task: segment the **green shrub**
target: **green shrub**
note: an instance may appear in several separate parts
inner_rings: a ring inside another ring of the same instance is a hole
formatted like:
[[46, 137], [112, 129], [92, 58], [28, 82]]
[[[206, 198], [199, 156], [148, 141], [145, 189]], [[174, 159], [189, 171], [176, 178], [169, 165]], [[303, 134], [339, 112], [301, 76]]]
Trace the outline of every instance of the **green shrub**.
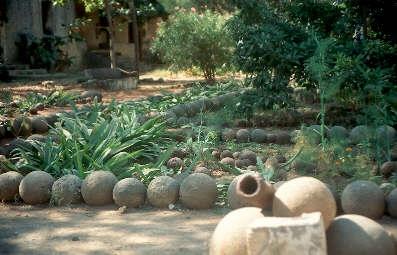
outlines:
[[[71, 116], [63, 115], [45, 142], [32, 142], [33, 146], [20, 149], [17, 153], [17, 168], [29, 171], [44, 170], [57, 178], [66, 174], [75, 174], [82, 178], [93, 171], [100, 170], [110, 171], [120, 177], [130, 176], [133, 169], [134, 163], [150, 161], [159, 155], [164, 141], [164, 124], [155, 118], [140, 125], [138, 117], [130, 108], [122, 104], [118, 105], [112, 104], [102, 110], [97, 105], [89, 111], [80, 113], [76, 112]], [[60, 142], [54, 142], [54, 137]]]
[[199, 68], [203, 73], [204, 77], [208, 80], [214, 80], [216, 72], [221, 68], [227, 66], [232, 55], [232, 41], [227, 30], [224, 25], [226, 21], [224, 17], [209, 11], [199, 14], [195, 12], [181, 11], [170, 18], [170, 20], [161, 24], [151, 50], [158, 54], [165, 62], [170, 64], [172, 70], [185, 70], [195, 68]]

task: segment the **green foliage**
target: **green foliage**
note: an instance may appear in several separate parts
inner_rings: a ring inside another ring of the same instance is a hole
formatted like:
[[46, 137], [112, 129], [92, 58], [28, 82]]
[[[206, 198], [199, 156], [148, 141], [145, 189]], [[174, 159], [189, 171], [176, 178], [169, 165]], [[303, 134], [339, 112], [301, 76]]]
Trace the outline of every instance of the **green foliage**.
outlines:
[[329, 62], [329, 56], [328, 51], [333, 44], [334, 44], [334, 40], [329, 38], [321, 41], [317, 41], [317, 48], [313, 56], [308, 60], [307, 67], [308, 71], [311, 75], [318, 90], [320, 95], [320, 124], [321, 122], [320, 132], [321, 142], [323, 150], [325, 150], [325, 125], [326, 107], [326, 103], [334, 98], [335, 94], [337, 94], [343, 81], [344, 81], [344, 77], [335, 77], [337, 76], [330, 73]]
[[19, 34], [19, 40], [16, 44], [18, 48], [19, 56], [21, 62], [30, 64], [33, 68], [45, 68], [48, 70], [56, 71], [60, 71], [71, 65], [71, 60], [68, 56], [62, 49], [66, 42], [65, 38], [60, 37], [56, 36], [44, 36], [43, 38], [39, 39], [34, 36], [30, 34]]
[[199, 68], [203, 73], [204, 77], [208, 80], [214, 80], [217, 70], [228, 65], [232, 51], [232, 42], [228, 32], [224, 25], [226, 21], [224, 17], [209, 11], [199, 14], [195, 12], [180, 11], [173, 16], [166, 22], [161, 24], [152, 47], [153, 52], [157, 53], [165, 62], [170, 64], [172, 70], [185, 70], [195, 68]]
[[8, 103], [13, 102], [13, 96], [11, 90], [5, 90], [5, 88], [2, 92], [0, 89], [1, 95], [5, 98], [0, 98], [0, 102], [7, 103], [4, 107], [0, 109], [9, 114], [17, 113], [23, 114], [30, 111], [31, 109], [35, 107], [39, 104], [41, 104], [46, 107], [51, 106], [65, 106], [74, 104], [74, 102], [79, 96], [76, 94], [61, 90], [55, 90], [51, 91], [47, 96], [43, 94], [34, 92], [28, 92], [26, 96], [21, 99], [18, 103], [15, 108], [13, 107], [9, 107]]
[[199, 11], [204, 11], [209, 9], [209, 10], [221, 12], [233, 11], [234, 9], [234, 5], [232, 1], [226, 0], [160, 0], [161, 4], [163, 4], [167, 11], [170, 13], [177, 11], [182, 8], [187, 9], [194, 8], [198, 10]]
[[292, 77], [299, 82], [304, 76], [304, 72], [303, 63], [313, 50], [313, 43], [310, 39], [308, 33], [300, 27], [290, 24], [285, 18], [281, 16], [266, 3], [257, 1], [247, 1], [239, 5], [240, 10], [238, 14], [232, 18], [228, 25], [236, 44], [235, 63], [240, 70], [248, 74], [247, 85], [252, 85], [256, 90], [257, 97], [254, 92], [247, 93], [241, 100], [241, 105], [250, 107], [250, 102], [255, 102], [258, 108], [268, 109], [284, 107], [291, 105], [292, 101], [290, 96], [291, 90], [288, 86]]
[[13, 94], [11, 90], [7, 89], [0, 88], [0, 102], [4, 103], [8, 103], [12, 102], [13, 98]]
[[[156, 0], [134, 0], [135, 6], [137, 10], [137, 14], [138, 22], [142, 24], [149, 19], [155, 17], [164, 17], [168, 15], [163, 5]], [[113, 16], [126, 16], [131, 15], [131, 11], [128, 4], [129, 0], [108, 0], [113, 10]], [[105, 6], [105, 0], [79, 0], [84, 6], [86, 12], [103, 11]], [[67, 0], [52, 0], [55, 5], [63, 5]]]
[[[258, 89], [256, 100], [254, 92], [241, 100], [242, 110], [246, 112], [253, 108], [250, 103], [265, 97], [269, 102], [275, 94], [281, 97], [268, 104], [264, 104], [265, 108], [277, 103], [281, 105], [289, 99], [288, 85], [296, 85], [310, 88], [314, 86], [320, 89], [320, 99], [333, 96], [333, 101], [362, 113], [364, 117], [358, 121], [362, 123], [392, 124], [396, 123], [397, 69], [396, 33], [392, 31], [390, 22], [385, 23], [385, 17], [390, 17], [392, 10], [397, 8], [386, 1], [365, 2], [361, 1], [344, 1], [340, 2], [307, 0], [291, 1], [245, 1], [235, 0], [239, 11], [229, 23], [236, 45], [235, 60], [239, 69], [248, 74], [247, 84], [252, 85]], [[322, 50], [324, 57], [319, 58]], [[323, 44], [321, 50], [319, 42]]]
[[337, 178], [339, 178], [338, 183], [340, 185], [359, 179], [376, 181], [382, 178], [373, 171], [375, 152], [374, 150], [368, 150], [367, 144], [362, 144], [355, 146], [350, 145], [347, 140], [335, 139], [327, 139], [323, 150], [319, 150], [318, 144], [312, 143], [313, 135], [317, 135], [312, 132], [310, 133], [303, 129], [296, 139], [295, 150], [301, 149], [302, 151], [297, 158], [297, 160], [305, 162], [315, 164], [316, 168], [314, 173], [308, 173], [302, 172], [299, 174], [311, 174], [331, 184]]
[[[17, 154], [17, 168], [30, 171], [39, 170], [44, 170], [57, 177], [67, 174], [75, 174], [82, 178], [93, 171], [100, 170], [112, 171], [117, 176], [121, 177], [130, 176], [134, 163], [156, 158], [161, 149], [164, 131], [164, 124], [157, 119], [152, 119], [142, 124], [138, 122], [138, 116], [126, 106], [112, 104], [101, 111], [96, 111], [100, 107], [92, 108], [90, 112], [74, 113], [71, 117], [64, 115], [51, 132], [49, 138], [44, 142], [33, 142], [31, 147], [20, 149]], [[53, 137], [60, 141], [55, 142]]]
[[203, 83], [195, 83], [190, 87], [185, 90], [181, 93], [174, 93], [163, 91], [161, 96], [155, 96], [147, 98], [147, 99], [128, 102], [126, 103], [132, 108], [136, 109], [140, 113], [147, 114], [151, 112], [165, 112], [169, 110], [173, 106], [190, 102], [201, 99], [204, 97], [208, 97], [209, 98], [215, 96], [222, 95], [229, 92], [237, 91], [241, 89], [241, 85], [236, 81], [233, 80], [225, 82], [218, 82], [211, 85]]

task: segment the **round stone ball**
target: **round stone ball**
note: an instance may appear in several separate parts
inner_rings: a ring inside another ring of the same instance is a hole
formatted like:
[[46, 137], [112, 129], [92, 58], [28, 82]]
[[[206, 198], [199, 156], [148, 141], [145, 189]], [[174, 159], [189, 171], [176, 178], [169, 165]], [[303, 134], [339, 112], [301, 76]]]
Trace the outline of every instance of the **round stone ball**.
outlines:
[[81, 203], [83, 199], [81, 193], [81, 188], [82, 182], [80, 178], [74, 175], [69, 174], [62, 177], [55, 181], [52, 186], [52, 199], [56, 205], [62, 206]]
[[112, 173], [108, 171], [94, 171], [86, 177], [82, 183], [81, 190], [82, 195], [84, 200], [88, 205], [99, 206], [110, 204], [113, 202], [113, 189], [117, 181], [116, 176]]
[[228, 157], [231, 158], [233, 157], [233, 153], [229, 150], [223, 150], [221, 154], [220, 155], [220, 159], [223, 159]]
[[208, 169], [208, 168], [201, 166], [197, 166], [199, 167], [196, 167], [194, 172], [197, 173], [202, 173], [210, 176], [211, 174], [211, 170]]
[[253, 142], [258, 143], [265, 143], [267, 139], [267, 134], [265, 130], [261, 129], [254, 129], [251, 133], [251, 138]]
[[164, 120], [169, 124], [173, 124], [177, 122], [178, 117], [177, 116], [174, 112], [170, 111], [167, 111], [163, 116]]
[[218, 160], [220, 159], [221, 153], [217, 150], [213, 150], [215, 151], [211, 151], [213, 152], [211, 153], [214, 158]]
[[12, 133], [16, 136], [22, 136], [26, 137], [32, 134], [32, 123], [30, 118], [26, 117], [18, 117], [12, 121], [11, 130], [12, 128]]
[[43, 171], [33, 171], [26, 175], [21, 181], [19, 187], [19, 193], [24, 202], [31, 205], [41, 204], [45, 203], [49, 201], [51, 197], [51, 190], [54, 180], [54, 178], [49, 174]]
[[175, 113], [175, 115], [179, 117], [182, 116], [186, 115], [186, 113], [187, 109], [186, 109], [185, 105], [179, 104], [181, 105], [177, 105], [172, 108], [171, 111]]
[[383, 175], [387, 177], [391, 175], [393, 172], [397, 172], [397, 161], [390, 161], [383, 163], [381, 166], [380, 171], [382, 174]]
[[48, 115], [44, 117], [49, 126], [54, 126], [56, 122], [57, 122], [59, 118], [57, 114], [51, 114], [49, 115]]
[[237, 131], [236, 135], [236, 139], [238, 143], [246, 143], [250, 141], [250, 133], [248, 129], [241, 129]]
[[184, 164], [183, 160], [177, 157], [176, 157], [169, 159], [167, 163], [167, 167], [171, 169], [178, 170], [182, 169]]
[[372, 219], [378, 219], [382, 217], [384, 213], [385, 207], [385, 198], [383, 192], [378, 185], [373, 182], [369, 181], [359, 180], [360, 181], [355, 181], [346, 186], [342, 193], [341, 198], [342, 207], [343, 211], [347, 214], [356, 214], [365, 216]]
[[310, 142], [313, 144], [319, 144], [321, 141], [321, 125], [312, 125], [307, 128], [308, 140]]
[[312, 177], [300, 177], [291, 180], [285, 183], [277, 189], [273, 202], [273, 214], [277, 217], [292, 217], [299, 216], [304, 213], [309, 213], [318, 211], [322, 213], [325, 228], [327, 228], [335, 217], [337, 208], [336, 206], [336, 202], [332, 193], [329, 189], [326, 184]]
[[292, 143], [291, 142], [291, 135], [287, 132], [279, 132], [276, 136], [276, 138], [275, 143], [280, 145], [284, 145]]
[[327, 231], [327, 247], [329, 255], [395, 255], [395, 247], [392, 239], [384, 228], [376, 222], [366, 217], [358, 215], [349, 214], [340, 216], [334, 219]]
[[257, 161], [257, 157], [256, 153], [250, 150], [246, 149], [244, 150], [240, 153], [238, 158], [241, 160], [248, 160], [251, 164], [252, 165], [256, 165]]
[[276, 143], [277, 139], [277, 135], [275, 134], [267, 134], [267, 142], [270, 143]]
[[315, 173], [315, 171], [317, 167], [314, 163], [306, 161], [299, 159], [297, 159], [293, 161], [290, 166], [290, 169], [295, 171], [299, 173], [311, 174]]
[[166, 176], [157, 177], [151, 181], [148, 187], [147, 194], [148, 199], [151, 205], [155, 207], [164, 208], [168, 207], [170, 204], [174, 204], [178, 200], [179, 192], [179, 186], [178, 182], [174, 179], [170, 177]]
[[359, 144], [359, 143], [367, 141], [370, 137], [371, 136], [371, 132], [368, 126], [362, 125], [358, 126], [357, 126], [351, 130], [350, 135], [350, 139], [353, 144]]
[[328, 136], [332, 139], [339, 140], [343, 140], [348, 138], [349, 134], [348, 130], [345, 127], [341, 126], [334, 126], [330, 128], [328, 132]]
[[184, 125], [189, 124], [190, 121], [189, 118], [185, 117], [181, 117], [177, 119], [177, 124], [180, 125]]
[[233, 211], [229, 213], [219, 222], [214, 231], [211, 238], [210, 243], [210, 250], [209, 254], [214, 255], [247, 255], [247, 241], [245, 237], [250, 224], [252, 224], [254, 221], [265, 217], [261, 208], [253, 207], [245, 207]]
[[207, 209], [212, 208], [217, 198], [217, 186], [215, 180], [209, 176], [205, 174], [201, 173], [194, 173], [187, 177], [182, 183], [180, 189], [180, 199], [183, 205], [191, 209]]
[[381, 126], [376, 129], [376, 137], [381, 141], [388, 141], [391, 143], [393, 143], [396, 138], [396, 134], [397, 134], [396, 130], [393, 127], [386, 125], [382, 126]]
[[238, 159], [236, 160], [235, 161], [235, 166], [239, 168], [245, 168], [251, 165], [251, 162], [249, 160], [245, 159], [241, 160], [243, 159]]
[[120, 206], [124, 206], [132, 208], [138, 208], [144, 204], [145, 202], [147, 190], [145, 186], [142, 182], [135, 178], [128, 178], [121, 180], [114, 186], [113, 193], [113, 199], [116, 205]]
[[237, 159], [239, 158], [240, 154], [240, 152], [235, 152], [232, 154], [232, 158]]
[[0, 175], [0, 201], [9, 201], [13, 200], [17, 198], [19, 193], [18, 193], [20, 183], [23, 178], [23, 177], [20, 173], [12, 171], [10, 171]]
[[31, 119], [32, 125], [32, 132], [35, 133], [40, 134], [48, 132], [49, 127], [47, 121], [42, 117], [35, 117]]
[[224, 129], [222, 132], [222, 140], [225, 141], [233, 141], [236, 137], [236, 131], [232, 129]]
[[394, 218], [397, 218], [397, 189], [394, 189], [387, 195], [386, 200], [387, 210], [390, 216]]
[[233, 158], [227, 157], [225, 158], [223, 158], [220, 162], [220, 163], [231, 166], [235, 166], [235, 160]]

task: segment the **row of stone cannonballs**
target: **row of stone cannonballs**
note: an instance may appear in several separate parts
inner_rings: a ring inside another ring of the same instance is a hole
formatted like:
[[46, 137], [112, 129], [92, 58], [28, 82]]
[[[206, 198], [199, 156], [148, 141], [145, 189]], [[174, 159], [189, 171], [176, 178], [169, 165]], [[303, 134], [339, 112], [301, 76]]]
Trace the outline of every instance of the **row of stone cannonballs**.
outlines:
[[[239, 143], [253, 142], [258, 143], [265, 143], [288, 144], [293, 140], [293, 137], [297, 135], [300, 131], [298, 130], [291, 133], [284, 131], [279, 131], [275, 133], [272, 133], [260, 128], [250, 129], [235, 129], [227, 128], [222, 131], [222, 141], [236, 141]], [[334, 126], [326, 129], [325, 132], [327, 137], [337, 139], [348, 139], [351, 143], [356, 144], [365, 141], [373, 136], [384, 139], [386, 139], [392, 142], [396, 139], [397, 133], [393, 127], [389, 126], [382, 126], [373, 131], [367, 126], [363, 125], [359, 125], [349, 131], [349, 130], [342, 126]], [[315, 134], [314, 137], [319, 142], [321, 127], [320, 125], [314, 125], [304, 128]]]
[[229, 203], [234, 210], [225, 216], [218, 224], [212, 236], [210, 243], [210, 255], [226, 254], [231, 255], [247, 255], [246, 231], [255, 220], [266, 217], [298, 217], [305, 213], [321, 212], [324, 227], [326, 230], [328, 255], [368, 255], [372, 254], [383, 255], [394, 255], [396, 250], [393, 240], [384, 227], [375, 221], [384, 215], [386, 204], [389, 214], [397, 218], [397, 189], [393, 190], [387, 197], [385, 202], [384, 192], [375, 183], [367, 181], [355, 181], [348, 185], [341, 194], [341, 206], [345, 215], [338, 216], [338, 203], [336, 197], [326, 184], [317, 179], [310, 177], [300, 177], [286, 182], [273, 185], [264, 181], [258, 174], [245, 174], [235, 178], [228, 190], [228, 197]]
[[217, 188], [215, 180], [206, 174], [200, 173], [192, 174], [188, 176], [180, 183], [171, 177], [167, 176], [160, 176], [153, 179], [150, 183], [147, 188], [142, 182], [135, 178], [127, 178], [119, 181], [114, 174], [108, 171], [96, 171], [90, 174], [83, 180], [74, 175], [67, 175], [56, 180], [49, 174], [43, 171], [34, 171], [28, 174], [24, 177], [19, 173], [11, 171], [0, 175], [0, 201], [12, 201], [19, 197], [27, 204], [33, 205], [49, 203], [50, 201], [56, 205], [67, 205], [81, 203], [83, 200], [87, 205], [98, 206], [105, 205], [114, 203], [121, 207], [137, 208], [145, 204], [146, 199], [153, 207], [164, 208], [176, 203], [179, 199], [184, 206], [191, 209], [207, 209], [213, 206], [217, 197]]

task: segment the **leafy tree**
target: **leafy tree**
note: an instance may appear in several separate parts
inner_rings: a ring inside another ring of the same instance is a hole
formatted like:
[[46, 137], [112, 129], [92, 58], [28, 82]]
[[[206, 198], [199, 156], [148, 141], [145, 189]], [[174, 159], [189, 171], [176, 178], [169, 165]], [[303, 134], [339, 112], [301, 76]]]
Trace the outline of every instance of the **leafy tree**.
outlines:
[[181, 11], [172, 16], [168, 22], [162, 23], [153, 44], [152, 50], [160, 56], [163, 60], [171, 65], [171, 69], [178, 70], [184, 70], [194, 68], [198, 68], [202, 71], [205, 78], [210, 81], [214, 80], [216, 71], [223, 66], [228, 64], [232, 53], [232, 41], [227, 30], [224, 25], [226, 21], [224, 17], [207, 10], [201, 14], [194, 12]]
[[298, 26], [292, 24], [284, 17], [280, 15], [267, 3], [259, 1], [249, 1], [239, 4], [240, 11], [228, 24], [230, 30], [236, 43], [235, 63], [240, 70], [248, 74], [247, 83], [257, 88], [257, 100], [252, 99], [249, 101], [255, 101], [257, 106], [263, 108], [270, 108], [287, 106], [291, 102], [288, 85], [293, 76], [295, 80], [301, 80], [304, 76], [304, 61], [311, 55], [314, 50], [313, 42], [311, 42], [308, 32]]

